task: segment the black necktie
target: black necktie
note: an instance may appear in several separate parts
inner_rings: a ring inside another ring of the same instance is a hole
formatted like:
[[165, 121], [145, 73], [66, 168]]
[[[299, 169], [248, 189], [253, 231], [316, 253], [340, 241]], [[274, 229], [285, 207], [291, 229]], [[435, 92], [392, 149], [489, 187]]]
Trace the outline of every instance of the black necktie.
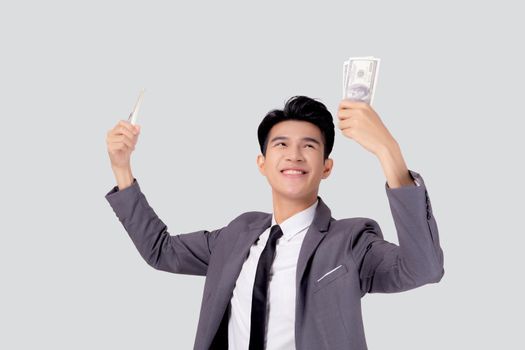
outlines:
[[275, 255], [276, 242], [283, 234], [279, 225], [274, 225], [271, 229], [269, 237], [265, 247], [260, 257], [258, 263], [252, 297], [249, 350], [263, 350], [264, 348], [266, 317], [267, 295], [269, 280], [269, 274]]

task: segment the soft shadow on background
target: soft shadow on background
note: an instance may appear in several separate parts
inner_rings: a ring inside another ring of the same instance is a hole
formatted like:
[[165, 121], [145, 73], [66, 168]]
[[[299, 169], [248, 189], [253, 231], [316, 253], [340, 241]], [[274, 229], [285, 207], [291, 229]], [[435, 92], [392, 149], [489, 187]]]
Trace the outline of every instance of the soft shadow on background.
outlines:
[[[398, 294], [369, 294], [361, 300], [369, 349], [522, 349], [523, 299], [522, 268], [524, 192], [522, 98], [525, 57], [519, 43], [525, 28], [519, 6], [507, 1], [472, 7], [456, 2], [335, 2], [310, 4], [302, 1], [252, 3], [242, 2], [107, 2], [29, 1], [4, 4], [0, 13], [0, 35], [2, 46], [0, 90], [2, 101], [0, 259], [2, 281], [0, 311], [2, 349], [115, 349], [192, 348], [205, 278], [156, 271], [143, 261], [104, 197], [115, 184], [105, 144], [106, 133], [121, 119], [126, 119], [141, 88], [147, 89], [138, 121], [143, 130], [132, 158], [133, 172], [152, 207], [173, 234], [221, 227], [242, 212], [253, 210], [272, 211], [270, 187], [255, 166], [259, 150], [255, 131], [266, 111], [282, 107], [288, 98], [299, 93], [322, 100], [334, 115], [341, 97], [342, 62], [350, 56], [373, 56], [382, 58], [374, 108], [401, 147], [407, 166], [424, 177], [438, 225], [445, 261], [445, 274], [441, 282]], [[398, 243], [384, 187], [385, 178], [377, 158], [336, 129], [333, 174], [321, 183], [320, 194], [337, 219], [360, 216], [377, 219], [387, 240]]]

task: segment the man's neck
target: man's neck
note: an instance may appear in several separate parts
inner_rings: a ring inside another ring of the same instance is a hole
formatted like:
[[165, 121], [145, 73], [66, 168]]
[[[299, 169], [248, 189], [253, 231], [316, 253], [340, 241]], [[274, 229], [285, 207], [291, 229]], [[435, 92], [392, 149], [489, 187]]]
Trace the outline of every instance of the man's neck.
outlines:
[[276, 223], [280, 224], [287, 219], [296, 214], [306, 209], [314, 204], [317, 199], [317, 193], [316, 193], [305, 198], [297, 199], [293, 199], [287, 198], [277, 195], [273, 194], [273, 212]]

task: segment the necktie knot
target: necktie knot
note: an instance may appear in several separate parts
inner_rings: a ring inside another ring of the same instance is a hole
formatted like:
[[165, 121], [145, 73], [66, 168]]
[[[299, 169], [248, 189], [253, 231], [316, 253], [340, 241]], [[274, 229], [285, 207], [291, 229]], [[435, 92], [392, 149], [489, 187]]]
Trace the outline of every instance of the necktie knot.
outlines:
[[279, 225], [274, 225], [271, 229], [269, 238], [272, 242], [276, 242], [279, 238], [283, 236], [283, 233]]

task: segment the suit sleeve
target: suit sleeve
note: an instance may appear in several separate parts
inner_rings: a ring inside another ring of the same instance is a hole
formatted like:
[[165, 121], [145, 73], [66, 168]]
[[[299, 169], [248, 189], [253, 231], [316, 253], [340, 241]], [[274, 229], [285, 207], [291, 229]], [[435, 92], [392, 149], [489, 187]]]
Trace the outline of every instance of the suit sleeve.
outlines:
[[440, 246], [437, 223], [434, 217], [428, 193], [423, 178], [416, 172], [409, 170], [410, 174], [415, 181], [416, 185], [390, 188], [385, 181], [385, 187], [389, 203], [398, 237], [399, 245], [384, 240], [380, 227], [376, 221], [367, 218], [355, 228], [352, 237], [351, 249], [354, 260], [358, 268], [362, 293], [390, 293], [399, 292], [415, 288], [426, 284], [439, 282], [444, 274], [444, 265], [443, 252]]
[[206, 275], [209, 261], [215, 243], [223, 228], [210, 231], [206, 230], [201, 230], [189, 233], [185, 233], [172, 236], [167, 230], [167, 226], [163, 222], [156, 214], [141, 191], [138, 181], [135, 178], [133, 184], [120, 191], [116, 185], [104, 196], [110, 205], [143, 259], [153, 268], [167, 272], [202, 276]]

